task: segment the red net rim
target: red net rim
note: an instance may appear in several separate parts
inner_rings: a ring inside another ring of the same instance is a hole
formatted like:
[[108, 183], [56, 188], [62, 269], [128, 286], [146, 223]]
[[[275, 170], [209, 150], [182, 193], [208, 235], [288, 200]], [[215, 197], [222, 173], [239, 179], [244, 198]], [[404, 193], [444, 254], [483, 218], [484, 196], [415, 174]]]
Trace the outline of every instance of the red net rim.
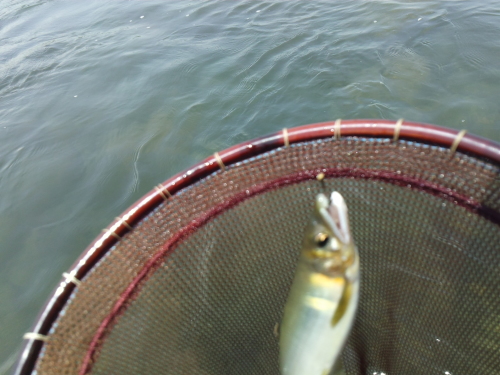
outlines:
[[[490, 160], [500, 165], [500, 144], [493, 141], [447, 128], [428, 124], [382, 120], [345, 120], [340, 123], [332, 122], [317, 123], [288, 129], [233, 146], [210, 157], [167, 180], [141, 198], [130, 207], [87, 247], [68, 272], [81, 280], [103, 256], [136, 224], [170, 196], [218, 170], [271, 150], [291, 144], [331, 137], [335, 135], [343, 137], [389, 138], [412, 141], [440, 146]], [[72, 282], [64, 280], [53, 293], [42, 310], [31, 332], [47, 335], [59, 314], [65, 306], [75, 286]], [[29, 339], [24, 347], [15, 374], [30, 374], [33, 370], [43, 345], [41, 341]], [[495, 222], [500, 222], [497, 213], [488, 211], [477, 202], [472, 202], [465, 197], [452, 196], [460, 205], [469, 208]], [[374, 178], [388, 181], [395, 184], [408, 183], [408, 177], [403, 181], [394, 174], [372, 176], [370, 171], [358, 171], [358, 178]], [[431, 194], [442, 195], [438, 187], [421, 180], [412, 182]], [[342, 170], [328, 170], [327, 177], [342, 177]], [[92, 344], [85, 362], [89, 361], [95, 348]], [[306, 174], [302, 178], [310, 179], [315, 176]], [[81, 373], [87, 373], [85, 363]], [[271, 185], [259, 189], [269, 190]], [[277, 185], [273, 188], [279, 187], [280, 182], [276, 181]], [[236, 197], [232, 202], [238, 204]]]

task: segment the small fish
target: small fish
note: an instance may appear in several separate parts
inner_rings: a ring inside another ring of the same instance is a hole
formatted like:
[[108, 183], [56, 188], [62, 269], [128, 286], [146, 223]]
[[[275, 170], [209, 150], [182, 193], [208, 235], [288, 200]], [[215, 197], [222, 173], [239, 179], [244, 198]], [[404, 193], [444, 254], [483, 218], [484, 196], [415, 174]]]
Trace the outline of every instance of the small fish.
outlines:
[[324, 194], [319, 194], [316, 198], [314, 213], [306, 232], [294, 279], [284, 311], [284, 315], [280, 330], [280, 367], [282, 375], [326, 375], [335, 373], [342, 365], [340, 356], [350, 331], [356, 312], [359, 294], [359, 256], [350, 232], [346, 205], [342, 196], [337, 192], [333, 192], [329, 200]]

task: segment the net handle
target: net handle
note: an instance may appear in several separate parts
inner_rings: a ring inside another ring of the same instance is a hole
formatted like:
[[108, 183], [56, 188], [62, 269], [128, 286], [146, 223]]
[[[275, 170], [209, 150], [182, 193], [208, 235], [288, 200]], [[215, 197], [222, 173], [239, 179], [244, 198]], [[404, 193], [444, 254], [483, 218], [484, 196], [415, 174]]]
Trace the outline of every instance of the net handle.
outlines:
[[[332, 137], [334, 135], [340, 137], [386, 138], [394, 140], [406, 140], [453, 149], [450, 155], [457, 151], [488, 159], [500, 165], [500, 144], [490, 140], [463, 132], [439, 126], [414, 122], [382, 120], [338, 120], [295, 127], [233, 146], [209, 157], [185, 171], [175, 175], [148, 193], [136, 202], [119, 217], [87, 247], [67, 273], [83, 283], [85, 276], [106, 253], [113, 246], [144, 217], [177, 192], [219, 170], [224, 170], [233, 164], [283, 146], [291, 147], [297, 143]], [[34, 335], [47, 336], [59, 314], [66, 304], [76, 284], [69, 279], [64, 278], [49, 299], [39, 315], [31, 331], [32, 335], [28, 337], [18, 360], [14, 375], [30, 375], [34, 369], [44, 341], [33, 339]]]

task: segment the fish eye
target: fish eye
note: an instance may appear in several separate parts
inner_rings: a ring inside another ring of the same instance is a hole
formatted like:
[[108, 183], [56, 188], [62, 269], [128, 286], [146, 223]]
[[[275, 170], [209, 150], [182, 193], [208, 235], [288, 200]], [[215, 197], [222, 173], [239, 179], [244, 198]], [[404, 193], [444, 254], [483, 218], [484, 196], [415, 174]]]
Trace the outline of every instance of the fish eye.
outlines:
[[327, 234], [323, 233], [319, 232], [321, 233], [316, 234], [315, 239], [316, 245], [319, 247], [324, 247], [328, 243], [329, 237]]

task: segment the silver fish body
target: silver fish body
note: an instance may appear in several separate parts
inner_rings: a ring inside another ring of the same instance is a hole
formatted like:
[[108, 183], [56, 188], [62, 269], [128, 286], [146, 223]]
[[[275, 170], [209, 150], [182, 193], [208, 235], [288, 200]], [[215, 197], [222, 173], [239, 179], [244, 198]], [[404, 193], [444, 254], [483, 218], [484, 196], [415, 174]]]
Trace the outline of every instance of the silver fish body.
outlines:
[[333, 192], [329, 201], [322, 193], [317, 198], [313, 218], [306, 232], [295, 275], [285, 309], [280, 331], [280, 366], [282, 375], [330, 375], [334, 369], [339, 367], [340, 357], [354, 320], [359, 296], [359, 256], [350, 232], [345, 202], [339, 193]]

